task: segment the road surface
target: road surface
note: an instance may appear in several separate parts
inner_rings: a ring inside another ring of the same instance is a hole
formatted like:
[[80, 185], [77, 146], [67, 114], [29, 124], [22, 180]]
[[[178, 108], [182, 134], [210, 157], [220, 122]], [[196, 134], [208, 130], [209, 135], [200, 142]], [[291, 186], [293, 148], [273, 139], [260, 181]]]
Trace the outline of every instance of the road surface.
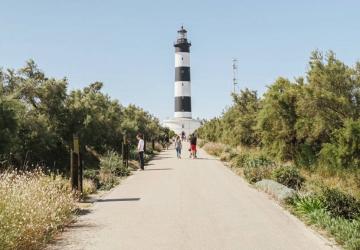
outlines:
[[116, 188], [98, 202], [94, 204], [89, 213], [80, 217], [78, 222], [73, 225], [61, 235], [61, 239], [48, 248], [53, 250], [58, 249], [128, 249], [192, 249], [196, 250], [205, 249], [267, 249], [291, 249], [308, 250], [335, 249], [337, 248], [307, 227], [301, 222], [282, 208], [265, 194], [256, 190], [217, 160], [202, 151], [199, 152], [199, 159], [193, 160], [186, 158], [180, 160], [176, 159], [174, 149], [160, 153], [147, 167], [145, 171], [137, 172], [125, 180]]

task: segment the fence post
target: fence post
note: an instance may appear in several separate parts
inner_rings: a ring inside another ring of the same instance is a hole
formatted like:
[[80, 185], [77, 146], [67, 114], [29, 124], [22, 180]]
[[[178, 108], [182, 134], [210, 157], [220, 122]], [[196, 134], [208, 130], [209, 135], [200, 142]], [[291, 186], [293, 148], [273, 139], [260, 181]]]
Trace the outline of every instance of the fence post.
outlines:
[[84, 191], [83, 190], [82, 186], [83, 182], [83, 170], [82, 161], [80, 153], [79, 137], [75, 134], [73, 136], [73, 150], [71, 150], [71, 185], [73, 190], [77, 190], [80, 192]]
[[128, 143], [126, 134], [125, 133], [123, 137], [122, 148], [122, 154], [123, 164], [127, 167], [128, 167], [129, 153], [129, 145]]

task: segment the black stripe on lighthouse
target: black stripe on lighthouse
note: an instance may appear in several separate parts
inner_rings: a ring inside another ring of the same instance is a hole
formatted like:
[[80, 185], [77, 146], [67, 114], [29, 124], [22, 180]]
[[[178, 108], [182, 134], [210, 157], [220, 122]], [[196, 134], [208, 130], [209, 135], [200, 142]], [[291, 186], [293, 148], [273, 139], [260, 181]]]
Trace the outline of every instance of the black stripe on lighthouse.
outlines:
[[187, 43], [179, 43], [181, 44], [177, 44], [173, 47], [175, 47], [175, 52], [190, 52], [190, 48], [191, 44]]
[[175, 112], [191, 112], [191, 97], [189, 96], [178, 96], [180, 97], [175, 97]]
[[175, 70], [175, 81], [190, 81], [190, 67], [176, 67]]

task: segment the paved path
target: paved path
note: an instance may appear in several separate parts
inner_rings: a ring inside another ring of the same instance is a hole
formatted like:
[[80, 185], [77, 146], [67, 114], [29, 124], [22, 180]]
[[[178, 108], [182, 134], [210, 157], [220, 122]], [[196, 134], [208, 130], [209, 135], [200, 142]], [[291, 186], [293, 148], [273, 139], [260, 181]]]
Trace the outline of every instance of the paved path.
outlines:
[[137, 172], [126, 180], [99, 202], [95, 203], [90, 213], [80, 217], [80, 220], [62, 235], [62, 239], [54, 246], [48, 248], [53, 249], [155, 249], [227, 249], [293, 249], [306, 250], [335, 249], [325, 240], [304, 225], [294, 217], [285, 211], [265, 194], [254, 189], [212, 157], [200, 150], [198, 160], [183, 159], [179, 160], [174, 157], [175, 153], [171, 150], [162, 153], [151, 162], [145, 171]]

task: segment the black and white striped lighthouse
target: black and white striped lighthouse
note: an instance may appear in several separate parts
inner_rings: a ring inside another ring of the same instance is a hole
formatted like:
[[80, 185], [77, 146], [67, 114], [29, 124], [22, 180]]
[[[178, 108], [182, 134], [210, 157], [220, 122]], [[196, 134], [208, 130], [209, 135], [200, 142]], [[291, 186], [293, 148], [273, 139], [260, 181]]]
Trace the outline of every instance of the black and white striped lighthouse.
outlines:
[[192, 118], [191, 107], [191, 91], [190, 68], [190, 49], [191, 43], [187, 39], [187, 31], [181, 25], [181, 28], [178, 32], [178, 38], [174, 44], [175, 50], [175, 118]]
[[175, 109], [174, 118], [168, 119], [163, 121], [163, 125], [169, 128], [179, 135], [184, 134], [187, 136], [194, 132], [198, 128], [200, 127], [200, 121], [196, 119], [192, 119], [191, 91], [190, 66], [190, 48], [191, 44], [187, 38], [187, 32], [182, 25], [179, 31], [178, 29], [178, 36], [176, 42], [174, 43], [175, 51], [175, 91], [174, 95], [175, 103]]

